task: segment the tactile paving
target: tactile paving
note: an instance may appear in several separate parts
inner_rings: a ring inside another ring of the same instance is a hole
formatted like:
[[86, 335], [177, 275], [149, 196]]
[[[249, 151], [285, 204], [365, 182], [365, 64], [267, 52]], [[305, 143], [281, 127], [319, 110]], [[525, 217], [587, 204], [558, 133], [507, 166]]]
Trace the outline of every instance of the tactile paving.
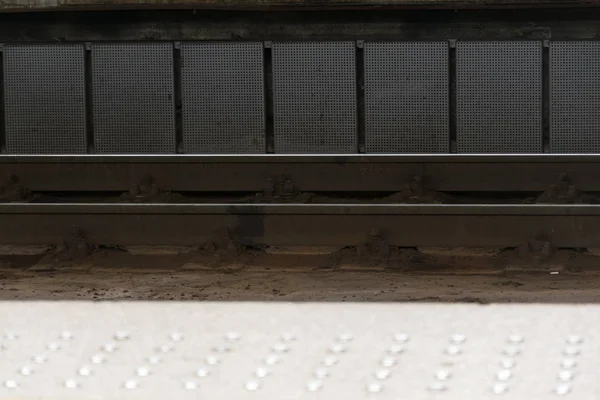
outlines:
[[173, 77], [174, 73], [172, 43], [102, 43], [92, 45], [93, 100], [95, 149], [96, 153], [130, 154], [175, 153], [175, 134]]
[[448, 42], [408, 42], [382, 43], [365, 43], [364, 52], [365, 73], [366, 151], [370, 153], [440, 153], [449, 151], [449, 95]]
[[4, 91], [6, 142], [6, 152], [16, 154], [80, 154], [86, 152], [86, 133], [84, 67], [84, 48], [81, 44], [55, 45], [6, 45], [3, 52], [4, 58]]
[[181, 57], [182, 73], [181, 77], [183, 132], [184, 152], [189, 153], [265, 153], [265, 121], [263, 67], [263, 43], [183, 43], [181, 47]]
[[550, 73], [549, 84], [550, 106], [550, 151], [554, 153], [600, 153], [600, 94], [598, 90], [600, 86], [600, 41], [571, 41], [567, 42], [550, 42]]
[[3, 321], [0, 339], [0, 394], [1, 398], [112, 399], [208, 398], [213, 399], [435, 399], [546, 399], [557, 398], [596, 399], [600, 386], [597, 376], [597, 358], [600, 351], [600, 339], [596, 333], [600, 320], [600, 307], [595, 305], [506, 305], [317, 303], [155, 302], [120, 303], [7, 301], [0, 304]]
[[457, 78], [456, 97], [457, 105], [457, 148], [459, 153], [538, 153], [542, 151], [542, 41], [463, 42], [459, 41], [456, 48]]
[[285, 43], [273, 43], [272, 53], [273, 63], [274, 140], [276, 153], [357, 153], [356, 64], [355, 60], [356, 46], [354, 42], [319, 42]]

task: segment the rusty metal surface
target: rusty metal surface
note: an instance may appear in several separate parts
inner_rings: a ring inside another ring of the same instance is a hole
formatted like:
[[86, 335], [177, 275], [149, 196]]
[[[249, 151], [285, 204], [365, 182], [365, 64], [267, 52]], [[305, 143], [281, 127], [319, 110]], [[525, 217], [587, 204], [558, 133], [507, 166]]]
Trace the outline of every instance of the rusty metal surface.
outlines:
[[387, 244], [403, 247], [436, 246], [447, 247], [516, 247], [541, 234], [556, 247], [598, 247], [600, 243], [600, 206], [501, 206], [479, 205], [450, 206], [446, 205], [280, 205], [258, 204], [254, 205], [190, 204], [185, 205], [95, 204], [1, 204], [0, 209], [0, 241], [5, 244], [25, 245], [62, 244], [76, 226], [91, 245], [173, 245], [196, 246], [214, 239], [220, 233], [227, 229], [239, 244], [257, 246], [350, 246], [365, 243], [373, 232], [378, 232]]
[[598, 1], [590, 0], [330, 0], [326, 1], [312, 0], [5, 0], [0, 3], [0, 11], [22, 11], [66, 10], [89, 9], [145, 9], [178, 8], [205, 9], [329, 9], [375, 8], [475, 8], [498, 7], [526, 7], [596, 5]]
[[269, 179], [287, 178], [301, 191], [350, 192], [399, 191], [416, 176], [422, 177], [430, 187], [442, 191], [506, 191], [542, 191], [557, 183], [565, 173], [580, 190], [600, 192], [600, 155], [473, 155], [359, 155], [285, 156], [281, 155], [217, 156], [178, 155], [168, 156], [11, 156], [0, 156], [0, 181], [12, 176], [18, 177], [21, 184], [34, 191], [127, 191], [134, 184], [139, 184], [144, 177], [151, 176], [159, 188], [174, 191], [223, 192], [258, 192], [265, 189]]

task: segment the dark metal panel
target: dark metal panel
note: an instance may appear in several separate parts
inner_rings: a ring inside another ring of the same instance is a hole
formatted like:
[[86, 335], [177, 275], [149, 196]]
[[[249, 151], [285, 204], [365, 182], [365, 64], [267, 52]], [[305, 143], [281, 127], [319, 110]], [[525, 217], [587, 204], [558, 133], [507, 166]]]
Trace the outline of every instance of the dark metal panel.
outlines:
[[181, 78], [184, 152], [189, 153], [265, 153], [265, 121], [262, 43], [185, 43], [181, 45], [181, 54], [182, 74]]
[[600, 42], [593, 41], [579, 42], [551, 42], [550, 47], [550, 151], [554, 153], [600, 153], [600, 147], [600, 81]]
[[337, 42], [273, 43], [273, 80], [275, 153], [357, 153], [357, 136], [355, 42]]
[[118, 44], [93, 44], [92, 49], [94, 132], [96, 152], [101, 153], [125, 154], [130, 153], [175, 153], [175, 133], [173, 79], [173, 52], [171, 43], [148, 43], [142, 44], [120, 43]]
[[542, 153], [542, 41], [462, 42], [458, 41], [457, 46], [457, 148], [459, 153]]
[[82, 44], [64, 45], [6, 45], [3, 52], [4, 62], [4, 94], [6, 137], [6, 152], [18, 154], [79, 154], [86, 153], [86, 131], [84, 69], [84, 49]]
[[449, 151], [449, 103], [448, 42], [405, 42], [391, 43], [365, 43], [365, 89], [366, 149], [367, 153], [440, 153]]

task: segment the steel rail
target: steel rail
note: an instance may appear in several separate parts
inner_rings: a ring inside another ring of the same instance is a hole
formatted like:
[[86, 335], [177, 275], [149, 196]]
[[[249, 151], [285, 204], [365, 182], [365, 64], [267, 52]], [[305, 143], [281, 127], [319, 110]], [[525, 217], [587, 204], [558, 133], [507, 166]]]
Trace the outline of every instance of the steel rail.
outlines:
[[245, 245], [256, 246], [353, 246], [364, 242], [375, 232], [391, 245], [404, 247], [442, 246], [447, 247], [512, 247], [525, 243], [533, 238], [542, 236], [558, 247], [600, 247], [600, 206], [592, 205], [416, 205], [394, 204], [369, 205], [361, 204], [328, 205], [218, 204], [0, 204], [0, 243], [21, 245], [60, 244], [69, 236], [74, 228], [82, 232], [90, 243], [100, 245], [200, 245], [229, 232], [233, 239]]
[[566, 174], [581, 191], [600, 191], [600, 154], [583, 154], [463, 155], [452, 154], [396, 155], [270, 155], [263, 155], [70, 155], [33, 156], [21, 155], [0, 155], [0, 180], [15, 175], [23, 185], [34, 191], [125, 191], [150, 175], [158, 187], [171, 191], [224, 192], [259, 192], [267, 187], [269, 180], [290, 179], [298, 190], [308, 192], [391, 192], [400, 190], [417, 175], [435, 190], [451, 192], [511, 192], [542, 191], [557, 183], [561, 176]]

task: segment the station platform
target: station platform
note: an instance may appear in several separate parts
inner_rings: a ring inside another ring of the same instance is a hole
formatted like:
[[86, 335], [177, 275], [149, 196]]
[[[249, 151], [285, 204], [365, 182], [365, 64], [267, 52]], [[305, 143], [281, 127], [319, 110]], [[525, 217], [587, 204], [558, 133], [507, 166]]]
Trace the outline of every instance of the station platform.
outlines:
[[376, 303], [132, 302], [55, 302], [7, 301], [0, 303], [0, 313], [3, 317], [0, 362], [0, 398], [91, 399], [184, 399], [259, 399], [263, 400], [308, 399], [543, 399], [567, 396], [579, 399], [596, 399], [600, 386], [596, 371], [600, 344], [596, 330], [600, 323], [600, 307], [593, 305], [499, 305]]

